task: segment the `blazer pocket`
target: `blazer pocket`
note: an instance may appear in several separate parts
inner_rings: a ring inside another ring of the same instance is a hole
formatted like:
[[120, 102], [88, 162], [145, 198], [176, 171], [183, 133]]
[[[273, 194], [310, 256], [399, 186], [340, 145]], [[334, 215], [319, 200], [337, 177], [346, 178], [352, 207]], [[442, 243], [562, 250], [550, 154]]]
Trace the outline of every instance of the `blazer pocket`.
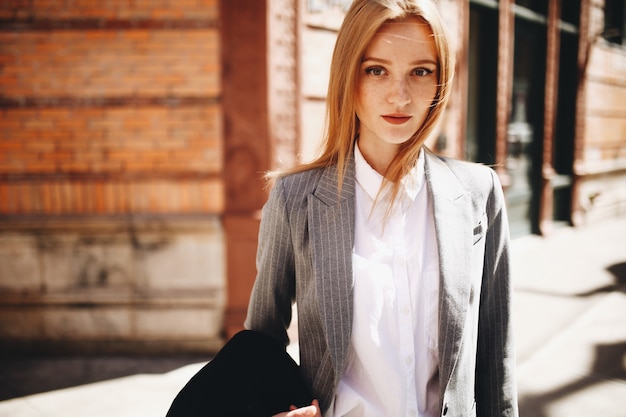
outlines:
[[478, 225], [474, 227], [473, 232], [473, 245], [476, 245], [484, 236], [486, 232], [487, 228], [487, 216], [488, 215], [484, 214], [481, 219]]

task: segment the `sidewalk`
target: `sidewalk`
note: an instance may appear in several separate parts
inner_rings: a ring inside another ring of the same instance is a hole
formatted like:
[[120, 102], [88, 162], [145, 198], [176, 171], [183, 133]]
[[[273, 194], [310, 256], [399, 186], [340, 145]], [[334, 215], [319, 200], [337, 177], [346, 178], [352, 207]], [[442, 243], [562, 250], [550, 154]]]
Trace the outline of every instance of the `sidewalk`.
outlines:
[[[521, 417], [587, 417], [591, 416], [626, 417], [626, 218], [612, 220], [590, 227], [558, 229], [549, 239], [530, 235], [512, 241], [512, 259], [514, 278], [514, 317], [518, 358], [518, 382]], [[180, 389], [205, 363], [200, 362], [183, 366], [166, 373], [140, 374], [12, 399], [0, 402], [0, 417], [123, 417], [164, 416], [173, 398]]]
[[516, 340], [518, 357], [518, 388], [520, 399], [520, 416], [525, 417], [578, 417], [587, 416], [626, 417], [626, 217], [587, 227], [561, 229], [546, 240], [536, 236], [521, 237], [512, 242], [512, 258], [514, 275]]

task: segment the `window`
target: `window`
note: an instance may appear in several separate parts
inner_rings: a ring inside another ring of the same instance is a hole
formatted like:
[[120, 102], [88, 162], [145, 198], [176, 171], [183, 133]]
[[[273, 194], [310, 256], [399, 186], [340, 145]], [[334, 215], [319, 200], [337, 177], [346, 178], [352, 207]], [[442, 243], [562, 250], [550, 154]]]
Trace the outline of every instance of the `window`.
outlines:
[[561, 7], [561, 19], [562, 23], [570, 24], [577, 28], [579, 26], [580, 14], [580, 8], [581, 4], [580, 0], [574, 1], [569, 0], [566, 2], [562, 2]]
[[304, 19], [305, 23], [310, 27], [335, 31], [339, 30], [344, 18], [346, 12], [353, 0], [307, 0], [307, 4]]
[[349, 7], [352, 1], [353, 0], [307, 0], [307, 8], [308, 12], [313, 13], [317, 13], [325, 11], [329, 9], [337, 8], [342, 10], [345, 12]]
[[529, 10], [542, 15], [547, 16], [548, 8], [548, 1], [544, 0], [515, 0], [515, 4]]
[[606, 0], [605, 7], [605, 17], [604, 38], [611, 43], [626, 45], [626, 0]]

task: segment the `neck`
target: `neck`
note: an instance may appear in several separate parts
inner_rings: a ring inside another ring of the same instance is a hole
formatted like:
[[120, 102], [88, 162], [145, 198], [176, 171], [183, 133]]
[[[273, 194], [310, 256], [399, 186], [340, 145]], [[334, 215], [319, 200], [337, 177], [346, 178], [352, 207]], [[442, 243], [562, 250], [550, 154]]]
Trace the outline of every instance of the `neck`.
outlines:
[[382, 146], [372, 146], [365, 142], [359, 141], [359, 148], [364, 158], [372, 168], [384, 177], [391, 163], [396, 156], [398, 151], [398, 145]]

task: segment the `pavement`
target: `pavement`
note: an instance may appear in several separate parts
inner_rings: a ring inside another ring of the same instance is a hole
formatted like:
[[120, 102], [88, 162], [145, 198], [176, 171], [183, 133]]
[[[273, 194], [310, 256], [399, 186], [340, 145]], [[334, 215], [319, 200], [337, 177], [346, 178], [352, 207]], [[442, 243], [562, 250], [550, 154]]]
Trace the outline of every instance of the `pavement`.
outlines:
[[[511, 247], [514, 290], [514, 317], [518, 370], [518, 388], [521, 417], [626, 417], [626, 215], [589, 226], [558, 228], [550, 237], [526, 236], [513, 239]], [[123, 417], [164, 416], [177, 392], [209, 359], [198, 357], [59, 357], [53, 358], [1, 358], [0, 363], [0, 417]], [[290, 353], [297, 351], [297, 345], [291, 345]]]

